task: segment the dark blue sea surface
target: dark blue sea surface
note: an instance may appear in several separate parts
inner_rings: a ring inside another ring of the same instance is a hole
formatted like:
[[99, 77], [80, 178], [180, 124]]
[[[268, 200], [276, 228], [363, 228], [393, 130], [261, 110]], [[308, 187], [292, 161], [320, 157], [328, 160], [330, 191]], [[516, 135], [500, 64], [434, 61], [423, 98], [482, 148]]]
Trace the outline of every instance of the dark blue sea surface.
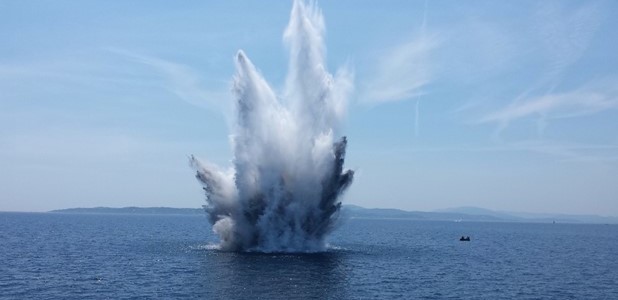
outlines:
[[[0, 299], [111, 299], [152, 298], [259, 299], [444, 299], [618, 299], [618, 225], [602, 225], [447, 222], [347, 219], [329, 239], [329, 252], [313, 254], [268, 254], [219, 252], [212, 245], [217, 241], [205, 216], [175, 215], [65, 214], [57, 213], [0, 213]], [[471, 236], [471, 242], [459, 242], [461, 235]]]

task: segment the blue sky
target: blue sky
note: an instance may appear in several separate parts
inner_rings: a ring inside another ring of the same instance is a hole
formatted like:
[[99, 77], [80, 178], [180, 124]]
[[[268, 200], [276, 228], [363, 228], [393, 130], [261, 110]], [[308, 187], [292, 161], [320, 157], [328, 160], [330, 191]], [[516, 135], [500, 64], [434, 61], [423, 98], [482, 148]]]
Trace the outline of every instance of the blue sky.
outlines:
[[[430, 210], [460, 206], [479, 206], [498, 210], [618, 215], [618, 12], [616, 1], [381, 1], [319, 1], [325, 19], [328, 68], [332, 72], [344, 64], [354, 71], [355, 85], [343, 129], [349, 139], [347, 166], [356, 170], [356, 179], [343, 201], [368, 207], [390, 207], [414, 210]], [[202, 191], [186, 161], [191, 153], [221, 165], [229, 165], [232, 158], [228, 134], [233, 117], [230, 88], [234, 54], [242, 48], [274, 87], [283, 87], [288, 58], [281, 37], [288, 20], [291, 1], [223, 1], [0, 1], [0, 211], [40, 211], [68, 207], [117, 206], [153, 206], [198, 207], [204, 203]]]

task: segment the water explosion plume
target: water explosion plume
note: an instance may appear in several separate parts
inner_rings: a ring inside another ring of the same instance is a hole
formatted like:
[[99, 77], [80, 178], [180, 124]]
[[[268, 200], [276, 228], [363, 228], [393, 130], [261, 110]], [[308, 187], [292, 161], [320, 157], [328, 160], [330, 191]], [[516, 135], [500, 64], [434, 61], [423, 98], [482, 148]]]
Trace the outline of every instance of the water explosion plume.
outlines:
[[237, 72], [233, 81], [233, 92], [236, 100], [237, 116], [232, 142], [234, 154], [233, 169], [225, 171], [191, 157], [191, 162], [197, 171], [196, 177], [203, 185], [206, 195], [205, 209], [213, 226], [213, 231], [220, 237], [222, 250], [237, 251], [293, 252], [302, 251], [320, 251], [325, 249], [325, 236], [333, 230], [341, 205], [339, 197], [353, 181], [353, 171], [343, 169], [347, 141], [345, 137], [338, 138], [338, 127], [344, 111], [347, 96], [352, 86], [351, 74], [341, 69], [335, 77], [328, 73], [325, 67], [325, 50], [323, 42], [324, 24], [322, 15], [314, 3], [308, 4], [298, 0], [293, 5], [289, 23], [283, 37], [290, 53], [289, 67], [285, 88], [280, 96], [275, 93], [243, 52], [239, 51], [235, 58]]

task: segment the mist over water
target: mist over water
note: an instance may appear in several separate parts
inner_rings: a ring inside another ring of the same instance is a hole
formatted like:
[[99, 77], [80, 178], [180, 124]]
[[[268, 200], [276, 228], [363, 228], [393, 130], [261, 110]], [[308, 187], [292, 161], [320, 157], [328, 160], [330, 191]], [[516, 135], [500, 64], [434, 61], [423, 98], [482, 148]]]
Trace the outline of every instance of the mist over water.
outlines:
[[341, 207], [340, 195], [351, 185], [354, 172], [343, 168], [347, 141], [338, 128], [345, 110], [347, 96], [352, 88], [352, 74], [343, 68], [334, 77], [325, 68], [324, 23], [322, 14], [313, 2], [309, 4], [294, 0], [289, 23], [284, 34], [284, 41], [289, 51], [289, 67], [284, 90], [279, 92], [274, 91], [241, 49], [235, 56], [236, 72], [232, 83], [237, 113], [232, 138], [234, 156], [232, 169], [225, 170], [191, 156], [191, 164], [197, 171], [197, 179], [201, 182], [206, 193], [206, 211], [215, 233], [220, 237], [220, 249], [232, 251], [295, 252], [312, 252], [325, 250], [325, 236], [333, 230]]

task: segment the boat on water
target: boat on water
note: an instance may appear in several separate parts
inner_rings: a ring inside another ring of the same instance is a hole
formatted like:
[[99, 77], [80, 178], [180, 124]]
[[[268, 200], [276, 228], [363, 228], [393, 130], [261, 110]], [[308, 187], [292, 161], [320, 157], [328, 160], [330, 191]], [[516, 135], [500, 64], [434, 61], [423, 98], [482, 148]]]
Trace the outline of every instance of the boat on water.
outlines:
[[470, 237], [469, 236], [463, 237], [465, 236], [460, 236], [462, 237], [458, 240], [463, 241], [470, 241]]

